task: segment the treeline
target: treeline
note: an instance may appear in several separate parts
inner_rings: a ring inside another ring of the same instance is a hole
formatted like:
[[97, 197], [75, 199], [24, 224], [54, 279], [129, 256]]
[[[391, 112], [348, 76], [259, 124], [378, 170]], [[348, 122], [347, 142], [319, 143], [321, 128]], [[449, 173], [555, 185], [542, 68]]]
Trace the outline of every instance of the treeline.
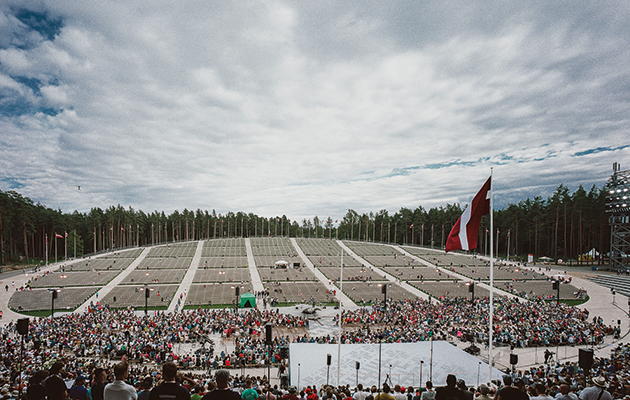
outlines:
[[[171, 242], [230, 237], [279, 236], [345, 239], [384, 243], [421, 245], [438, 248], [443, 248], [450, 230], [463, 211], [459, 204], [442, 206], [426, 210], [421, 206], [415, 209], [402, 208], [391, 215], [387, 210], [362, 215], [350, 209], [341, 220], [315, 217], [292, 222], [285, 215], [268, 217], [242, 212], [219, 214], [202, 209], [175, 211], [169, 215], [156, 211], [149, 214], [131, 207], [113, 206], [106, 209], [94, 208], [88, 213], [67, 213], [44, 206], [14, 191], [0, 192], [0, 243], [2, 252], [1, 263], [26, 261], [33, 259], [43, 260], [47, 252], [50, 261], [57, 251], [59, 256], [77, 257], [106, 250]], [[530, 254], [555, 258], [574, 259], [594, 248], [601, 253], [607, 253], [610, 246], [610, 230], [605, 210], [606, 195], [604, 189], [593, 186], [588, 192], [581, 186], [572, 194], [566, 186], [560, 185], [550, 197], [528, 199], [494, 212], [495, 244], [498, 254], [522, 257]], [[489, 217], [484, 217], [480, 231], [478, 253], [489, 253]]]

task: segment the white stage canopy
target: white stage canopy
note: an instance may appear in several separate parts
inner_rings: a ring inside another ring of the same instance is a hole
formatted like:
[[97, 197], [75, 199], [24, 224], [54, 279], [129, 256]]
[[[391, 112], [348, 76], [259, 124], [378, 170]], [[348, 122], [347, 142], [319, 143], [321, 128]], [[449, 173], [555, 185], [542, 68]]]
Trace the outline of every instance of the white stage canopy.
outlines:
[[[412, 343], [383, 343], [381, 350], [381, 385], [391, 372], [391, 384], [396, 385], [418, 387], [422, 360], [422, 383], [432, 379], [434, 386], [444, 386], [447, 374], [453, 374], [459, 379], [464, 379], [468, 386], [477, 386], [477, 382], [482, 383], [488, 382], [489, 367], [486, 363], [445, 341]], [[357, 381], [356, 361], [360, 363], [358, 374], [358, 383], [362, 383], [364, 387], [378, 384], [379, 358], [379, 344], [341, 344], [341, 362], [338, 384], [337, 373], [338, 345], [331, 344], [293, 343], [289, 345], [290, 363], [290, 383], [301, 388], [311, 384], [322, 385], [328, 382], [332, 385], [349, 384], [354, 387]], [[492, 379], [501, 379], [503, 372], [493, 368]], [[332, 362], [327, 376], [327, 354], [331, 355]]]

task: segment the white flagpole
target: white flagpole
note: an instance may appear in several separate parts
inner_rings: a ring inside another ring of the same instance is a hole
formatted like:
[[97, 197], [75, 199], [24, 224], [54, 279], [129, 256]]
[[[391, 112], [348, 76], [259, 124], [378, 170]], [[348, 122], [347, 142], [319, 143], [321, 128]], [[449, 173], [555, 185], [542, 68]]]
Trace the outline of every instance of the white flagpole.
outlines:
[[494, 266], [493, 257], [493, 234], [492, 236], [493, 228], [493, 178], [493, 169], [491, 166], [490, 198], [490, 271], [490, 283], [489, 306], [489, 351], [488, 355], [489, 371], [488, 379], [489, 383], [492, 380], [493, 354], [492, 355], [493, 348], [492, 344], [493, 340], [493, 264]]
[[341, 258], [340, 281], [339, 305], [339, 318], [338, 323], [339, 321], [338, 338], [338, 350], [337, 371], [337, 386], [341, 385], [340, 384], [340, 353], [342, 324], [342, 305], [341, 298], [343, 287], [343, 247], [341, 250]]
[[48, 266], [48, 237], [46, 232], [45, 237], [45, 243], [46, 241], [45, 250], [45, 265]]

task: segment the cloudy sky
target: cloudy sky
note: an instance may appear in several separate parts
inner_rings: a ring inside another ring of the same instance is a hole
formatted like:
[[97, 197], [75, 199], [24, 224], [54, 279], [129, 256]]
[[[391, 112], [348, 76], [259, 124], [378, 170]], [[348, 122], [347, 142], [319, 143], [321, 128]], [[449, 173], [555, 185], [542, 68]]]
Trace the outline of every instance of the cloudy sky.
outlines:
[[345, 1], [139, 1], [3, 0], [0, 6], [0, 190], [15, 190], [39, 203], [68, 212], [120, 204], [147, 212], [192, 209], [253, 212], [264, 216], [286, 215], [292, 219], [323, 217], [341, 218], [349, 208], [361, 212], [467, 203], [493, 170], [496, 207], [534, 196], [548, 197], [557, 186], [603, 186], [616, 160], [624, 170], [630, 168], [630, 3], [623, 1]]

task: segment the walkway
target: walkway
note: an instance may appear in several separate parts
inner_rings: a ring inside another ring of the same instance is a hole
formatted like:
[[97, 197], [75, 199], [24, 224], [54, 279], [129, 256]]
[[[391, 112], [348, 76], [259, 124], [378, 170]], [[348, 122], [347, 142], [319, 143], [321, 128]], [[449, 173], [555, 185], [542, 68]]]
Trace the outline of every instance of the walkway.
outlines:
[[[264, 286], [261, 279], [257, 269], [251, 246], [251, 242], [249, 238], [245, 238], [245, 243], [247, 254], [247, 263], [250, 274], [252, 284], [254, 292], [260, 292], [264, 291]], [[264, 303], [263, 299], [256, 297], [256, 305], [259, 309], [263, 309]]]
[[[379, 274], [383, 274], [387, 279], [389, 281], [399, 286], [409, 292], [413, 294], [417, 297], [422, 299], [431, 301], [431, 297], [427, 294], [404, 282], [400, 281], [396, 278], [390, 274], [379, 268]], [[354, 258], [360, 262], [364, 265], [374, 269], [375, 267], [366, 260], [365, 260], [356, 254], [341, 241], [337, 241], [338, 245]], [[402, 252], [401, 250], [397, 249], [398, 250]]]
[[171, 313], [183, 310], [186, 301], [187, 295], [190, 291], [190, 288], [194, 280], [201, 258], [204, 244], [203, 239], [198, 242], [197, 248], [187, 272], [182, 280], [167, 309], [167, 313]]
[[359, 307], [344, 293], [335, 286], [319, 269], [315, 268], [312, 262], [308, 258], [302, 250], [298, 244], [295, 238], [290, 238], [291, 242], [293, 246], [296, 250], [301, 258], [303, 262], [309, 269], [326, 288], [330, 291], [335, 291], [337, 299], [341, 302], [341, 306], [345, 309], [358, 309]]

